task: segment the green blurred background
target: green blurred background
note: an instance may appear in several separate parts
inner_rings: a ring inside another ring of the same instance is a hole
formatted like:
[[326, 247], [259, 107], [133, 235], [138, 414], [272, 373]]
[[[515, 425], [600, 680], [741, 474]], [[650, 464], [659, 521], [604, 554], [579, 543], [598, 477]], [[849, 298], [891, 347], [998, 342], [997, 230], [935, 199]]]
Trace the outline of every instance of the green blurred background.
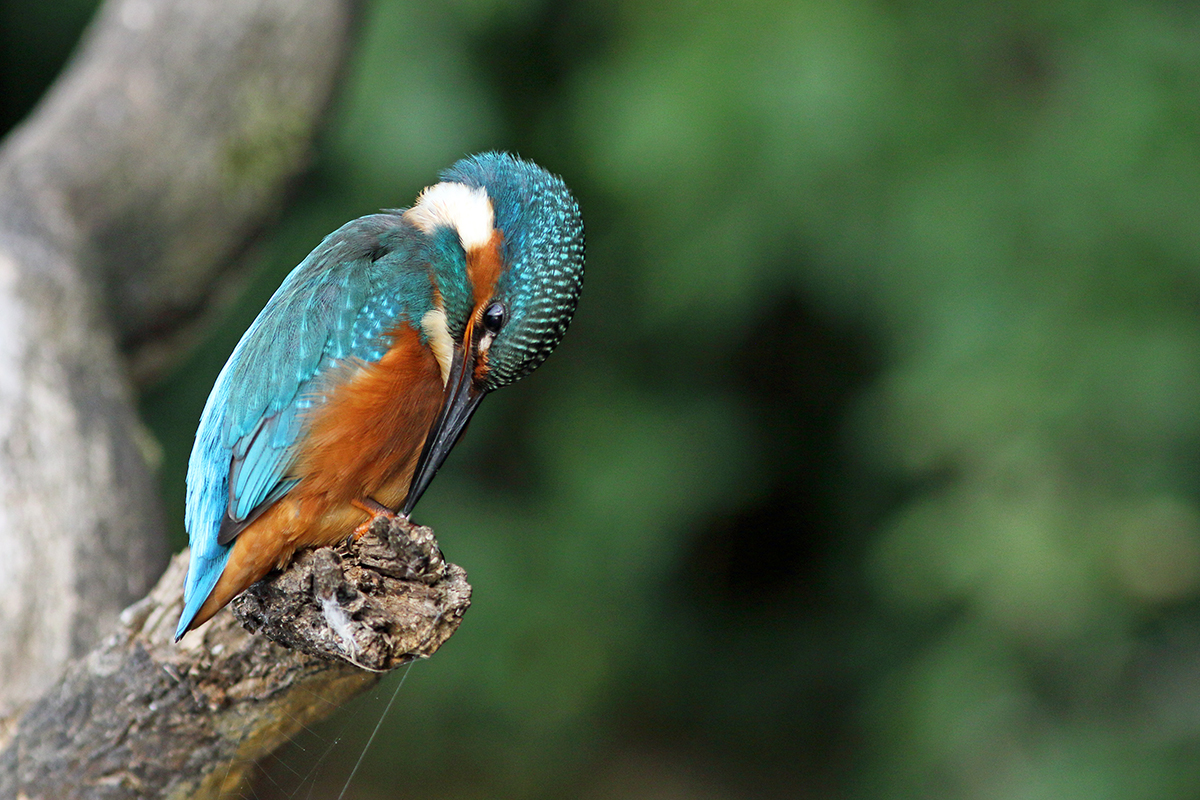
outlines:
[[[1200, 80], [1200, 9], [1194, 3], [904, 0], [723, 3], [462, 0], [441, 4], [378, 1], [365, 9], [360, 43], [320, 143], [317, 164], [264, 244], [244, 300], [199, 353], [143, 396], [143, 412], [167, 453], [162, 477], [180, 547], [185, 458], [206, 391], [239, 335], [286, 272], [326, 233], [353, 216], [405, 203], [461, 155], [493, 147], [516, 151], [563, 175], [580, 200], [588, 228], [589, 272], [578, 316], [564, 344], [536, 376], [491, 398], [418, 510], [475, 585], [474, 605], [459, 632], [433, 660], [414, 666], [346, 798], [996, 798], [1191, 798], [1200, 795]], [[53, 77], [88, 18], [93, 2], [0, 2], [2, 124], [15, 123]], [[338, 797], [398, 676], [278, 756], [256, 786], [255, 797]]]

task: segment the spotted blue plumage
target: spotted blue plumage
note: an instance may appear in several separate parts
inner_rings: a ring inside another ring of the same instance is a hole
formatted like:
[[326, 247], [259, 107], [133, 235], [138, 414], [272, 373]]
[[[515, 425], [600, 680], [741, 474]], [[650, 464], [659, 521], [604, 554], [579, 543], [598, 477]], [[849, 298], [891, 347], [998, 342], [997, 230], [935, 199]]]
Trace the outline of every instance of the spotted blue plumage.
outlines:
[[307, 411], [324, 402], [329, 368], [346, 361], [378, 362], [391, 346], [386, 333], [405, 320], [420, 331], [420, 318], [433, 307], [430, 262], [465, 258], [461, 251], [418, 233], [396, 212], [367, 216], [348, 223], [330, 235], [288, 276], [241, 339], [218, 378], [204, 408], [189, 464], [185, 516], [191, 549], [191, 562], [185, 588], [185, 606], [176, 635], [181, 636], [215, 585], [228, 560], [233, 538], [247, 524], [295, 484], [288, 473], [294, 462]]

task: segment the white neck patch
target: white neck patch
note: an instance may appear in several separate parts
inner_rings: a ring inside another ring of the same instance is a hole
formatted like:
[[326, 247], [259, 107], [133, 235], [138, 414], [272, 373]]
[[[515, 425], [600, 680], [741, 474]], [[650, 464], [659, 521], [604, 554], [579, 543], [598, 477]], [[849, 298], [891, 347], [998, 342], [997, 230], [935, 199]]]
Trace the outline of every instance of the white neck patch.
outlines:
[[430, 347], [438, 363], [444, 387], [447, 383], [451, 366], [454, 343], [448, 329], [445, 312], [440, 305], [440, 297], [439, 304], [425, 314], [421, 321], [422, 329], [428, 339]]
[[427, 235], [440, 227], [448, 227], [457, 231], [464, 250], [468, 251], [485, 246], [491, 238], [494, 228], [494, 209], [484, 187], [472, 188], [458, 182], [441, 182], [423, 190], [413, 207], [408, 210], [404, 216]]

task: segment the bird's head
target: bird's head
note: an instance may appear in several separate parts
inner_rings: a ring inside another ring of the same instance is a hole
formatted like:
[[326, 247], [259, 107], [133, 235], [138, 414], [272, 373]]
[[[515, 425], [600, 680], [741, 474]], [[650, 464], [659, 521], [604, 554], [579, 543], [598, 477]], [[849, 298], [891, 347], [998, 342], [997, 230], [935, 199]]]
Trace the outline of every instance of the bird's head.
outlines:
[[463, 159], [442, 174], [442, 182], [426, 189], [404, 216], [431, 239], [436, 256], [431, 259], [436, 296], [435, 308], [422, 319], [422, 328], [442, 367], [445, 390], [441, 411], [426, 439], [403, 509], [408, 515], [464, 429], [485, 394], [529, 374], [547, 358], [561, 340], [575, 311], [584, 272], [584, 229], [578, 205], [562, 180], [534, 164], [504, 153], [489, 152]]

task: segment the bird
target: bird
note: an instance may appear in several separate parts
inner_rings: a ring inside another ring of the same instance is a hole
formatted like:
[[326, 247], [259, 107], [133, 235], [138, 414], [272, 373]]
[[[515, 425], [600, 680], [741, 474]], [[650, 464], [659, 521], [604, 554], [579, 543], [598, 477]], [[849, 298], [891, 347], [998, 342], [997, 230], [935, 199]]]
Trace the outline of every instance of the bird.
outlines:
[[329, 235], [289, 274], [242, 337], [217, 378], [203, 409], [188, 464], [185, 512], [191, 554], [175, 641], [207, 620], [249, 586], [287, 563], [299, 549], [332, 544], [365, 530], [377, 516], [410, 515], [485, 395], [533, 372], [559, 344], [575, 312], [583, 280], [585, 247], [583, 222], [578, 203], [561, 178], [530, 161], [505, 152], [487, 152], [460, 159], [420, 193], [411, 207], [386, 210], [350, 221]]

